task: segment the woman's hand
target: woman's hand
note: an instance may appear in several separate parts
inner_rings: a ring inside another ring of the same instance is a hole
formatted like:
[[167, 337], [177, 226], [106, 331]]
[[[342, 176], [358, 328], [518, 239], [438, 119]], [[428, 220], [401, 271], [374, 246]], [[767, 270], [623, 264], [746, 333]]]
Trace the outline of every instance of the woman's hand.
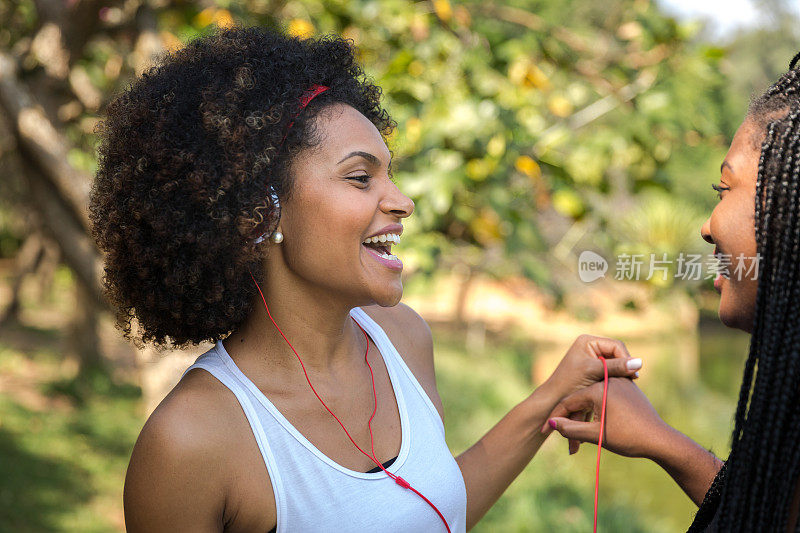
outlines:
[[[624, 378], [609, 379], [603, 447], [614, 453], [629, 457], [643, 457], [656, 460], [661, 456], [664, 446], [671, 440], [673, 431], [660, 417], [646, 397], [632, 380]], [[599, 433], [603, 391], [603, 383], [600, 382], [573, 393], [565, 398], [556, 406], [542, 430], [543, 434], [555, 430], [568, 439], [583, 442], [597, 443]]]
[[612, 376], [634, 378], [638, 375], [637, 371], [642, 367], [642, 359], [631, 357], [622, 341], [613, 339], [588, 335], [580, 335], [568, 350], [556, 369], [543, 385], [555, 392], [557, 399], [563, 398], [578, 390], [603, 380], [604, 376], [603, 365], [599, 358], [607, 358], [608, 376]]
[[[635, 383], [626, 377], [609, 379], [603, 447], [619, 455], [652, 459], [665, 470], [698, 506], [701, 502], [712, 481], [722, 465], [722, 461], [690, 438], [665, 423]], [[597, 383], [565, 397], [555, 408], [541, 430], [543, 434], [555, 430], [570, 440], [570, 452], [575, 453], [578, 442], [588, 442], [596, 444], [599, 436], [603, 389], [603, 383]]]

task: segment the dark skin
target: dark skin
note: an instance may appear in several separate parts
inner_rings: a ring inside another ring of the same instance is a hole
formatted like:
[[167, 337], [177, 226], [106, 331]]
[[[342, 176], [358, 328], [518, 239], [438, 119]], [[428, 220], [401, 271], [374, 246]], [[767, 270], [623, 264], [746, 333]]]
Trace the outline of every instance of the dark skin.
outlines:
[[[665, 423], [635, 383], [629, 379], [611, 378], [609, 382], [603, 447], [622, 456], [648, 458], [660, 465], [678, 484], [696, 505], [700, 505], [714, 478], [722, 465], [722, 461], [685, 435]], [[737, 131], [721, 168], [720, 182], [716, 186], [720, 200], [700, 230], [705, 241], [715, 245], [715, 252], [737, 258], [741, 253], [744, 258], [756, 257], [755, 226], [755, 206], [758, 163], [763, 133], [751, 119], [746, 119]], [[551, 414], [556, 430], [565, 437], [575, 441], [597, 443], [603, 384], [598, 383], [564, 398]], [[720, 278], [714, 284], [720, 295], [719, 319], [727, 326], [751, 333], [756, 303], [757, 281], [750, 276], [735, 276], [731, 271], [730, 279]], [[796, 488], [788, 530], [793, 532], [797, 517], [800, 494]], [[549, 422], [542, 427], [544, 434], [553, 431]], [[751, 264], [745, 258], [745, 268]]]
[[[271, 248], [265, 260], [263, 291], [273, 318], [301, 356], [313, 385], [363, 449], [369, 449], [367, 422], [373, 407], [371, 379], [363, 358], [367, 341], [348, 313], [359, 305], [382, 327], [440, 413], [444, 412], [435, 383], [431, 329], [418, 314], [401, 302], [402, 288], [400, 273], [375, 260], [361, 243], [366, 237], [411, 215], [415, 204], [389, 179], [390, 154], [375, 126], [352, 107], [337, 105], [323, 111], [316, 121], [321, 143], [297, 156], [291, 169], [296, 181], [293, 197], [284, 203], [279, 228], [286, 238], [281, 244], [267, 243]], [[167, 532], [267, 531], [276, 525], [275, 499], [267, 471], [246, 418], [232, 393], [207, 372], [197, 369], [187, 373], [148, 419], [134, 448], [125, 483], [124, 504], [128, 531]], [[598, 357], [607, 357], [611, 375], [632, 377], [642, 363], [635, 364], [621, 341], [585, 335], [575, 341], [549, 379], [518, 404], [481, 439], [456, 458], [467, 489], [467, 528], [474, 526], [534, 456], [546, 437], [537, 430], [561, 398], [602, 379], [603, 369]], [[294, 354], [272, 324], [259, 296], [255, 297], [250, 317], [223, 344], [238, 366], [310, 442], [335, 462], [351, 470], [368, 471], [375, 464], [356, 450], [310, 390]], [[369, 358], [374, 370], [378, 407], [374, 422], [375, 453], [381, 463], [397, 455], [401, 444], [399, 415], [388, 373], [375, 345], [369, 340]]]

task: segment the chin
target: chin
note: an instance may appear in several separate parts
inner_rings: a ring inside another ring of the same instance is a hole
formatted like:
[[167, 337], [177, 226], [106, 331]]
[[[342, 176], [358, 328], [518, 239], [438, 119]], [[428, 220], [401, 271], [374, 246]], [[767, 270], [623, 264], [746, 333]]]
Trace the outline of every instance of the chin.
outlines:
[[398, 290], [394, 290], [388, 291], [382, 294], [378, 294], [374, 295], [374, 304], [378, 305], [382, 307], [392, 307], [397, 305], [401, 301], [403, 293], [402, 285], [400, 285]]
[[746, 313], [736, 309], [729, 309], [721, 302], [718, 314], [721, 322], [726, 326], [733, 329], [738, 329], [752, 334], [753, 324], [753, 320], [754, 318], [752, 313]]

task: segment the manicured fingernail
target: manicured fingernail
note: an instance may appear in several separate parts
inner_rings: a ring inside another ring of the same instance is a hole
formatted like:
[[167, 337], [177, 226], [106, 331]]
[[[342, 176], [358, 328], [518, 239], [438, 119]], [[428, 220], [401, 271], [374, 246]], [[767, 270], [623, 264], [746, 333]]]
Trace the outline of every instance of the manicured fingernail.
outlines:
[[549, 418], [548, 423], [553, 429], [557, 429], [557, 423], [554, 419], [550, 419]]
[[642, 368], [642, 359], [640, 358], [634, 358], [627, 361], [626, 365], [629, 371], [630, 370], [637, 370], [641, 368]]
[[638, 371], [634, 373], [634, 376], [638, 378], [639, 377], [639, 373]]

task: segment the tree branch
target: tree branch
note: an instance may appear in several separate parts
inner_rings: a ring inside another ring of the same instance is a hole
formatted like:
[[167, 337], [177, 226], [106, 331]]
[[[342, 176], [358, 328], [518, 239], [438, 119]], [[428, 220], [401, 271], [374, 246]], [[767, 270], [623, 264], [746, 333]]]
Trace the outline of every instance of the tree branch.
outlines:
[[101, 256], [94, 243], [84, 230], [76, 222], [72, 214], [64, 205], [59, 194], [52, 187], [48, 180], [36, 169], [24, 164], [22, 172], [29, 186], [31, 200], [40, 212], [42, 224], [47, 233], [58, 243], [63, 259], [75, 273], [79, 281], [92, 295], [99, 305], [107, 307], [102, 287], [103, 265]]
[[6, 53], [0, 51], [0, 104], [9, 117], [14, 129], [21, 152], [27, 164], [38, 169], [45, 178], [51, 182], [65, 202], [75, 219], [86, 232], [89, 228], [88, 211], [88, 201], [91, 184], [90, 176], [73, 168], [67, 161], [67, 144], [18, 78], [16, 62]]

